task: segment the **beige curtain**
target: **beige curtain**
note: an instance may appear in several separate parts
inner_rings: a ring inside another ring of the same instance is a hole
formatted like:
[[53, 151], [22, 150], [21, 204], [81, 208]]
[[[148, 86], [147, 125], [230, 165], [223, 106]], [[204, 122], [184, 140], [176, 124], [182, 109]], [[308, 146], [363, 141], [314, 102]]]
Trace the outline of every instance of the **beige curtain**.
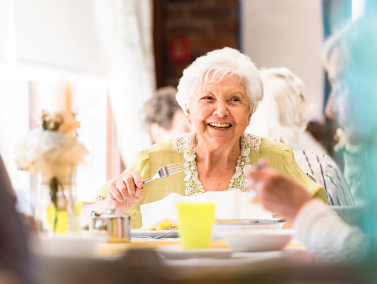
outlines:
[[124, 162], [128, 165], [137, 151], [141, 150], [147, 147], [151, 144], [148, 133], [142, 128], [141, 114], [143, 105], [153, 94], [155, 87], [154, 66], [152, 34], [152, 0], [96, 0], [96, 14], [98, 34], [103, 48], [103, 54], [107, 63], [110, 102], [113, 110], [118, 138], [119, 148]]

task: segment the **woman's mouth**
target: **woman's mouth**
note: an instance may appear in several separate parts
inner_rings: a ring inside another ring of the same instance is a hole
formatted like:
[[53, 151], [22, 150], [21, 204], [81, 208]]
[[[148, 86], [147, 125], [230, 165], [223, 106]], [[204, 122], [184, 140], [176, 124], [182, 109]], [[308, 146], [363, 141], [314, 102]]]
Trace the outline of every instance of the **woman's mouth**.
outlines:
[[208, 125], [214, 128], [221, 129], [225, 129], [230, 127], [233, 125], [226, 123], [209, 123]]

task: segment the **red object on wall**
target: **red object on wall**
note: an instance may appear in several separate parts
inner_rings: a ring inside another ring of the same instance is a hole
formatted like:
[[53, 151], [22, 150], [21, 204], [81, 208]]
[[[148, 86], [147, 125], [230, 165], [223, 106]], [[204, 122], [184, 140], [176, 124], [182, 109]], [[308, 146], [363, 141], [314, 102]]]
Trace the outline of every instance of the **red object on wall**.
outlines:
[[190, 62], [190, 54], [189, 41], [187, 37], [179, 37], [173, 36], [169, 38], [168, 46], [169, 44], [169, 59], [172, 64], [186, 64]]

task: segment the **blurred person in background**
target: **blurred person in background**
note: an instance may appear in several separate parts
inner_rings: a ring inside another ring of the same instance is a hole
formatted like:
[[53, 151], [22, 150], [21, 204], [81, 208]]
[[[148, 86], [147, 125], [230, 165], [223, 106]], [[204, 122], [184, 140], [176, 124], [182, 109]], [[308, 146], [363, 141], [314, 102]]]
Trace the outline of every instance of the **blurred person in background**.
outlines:
[[[366, 158], [367, 152], [362, 143], [349, 139], [342, 128], [337, 128], [335, 139], [339, 141], [334, 148], [335, 152], [343, 156], [344, 164], [343, 174], [354, 199], [357, 204], [365, 203], [367, 196], [362, 185], [362, 179], [360, 179], [363, 173], [363, 162]], [[327, 70], [330, 83], [340, 76], [347, 65], [346, 58], [341, 55], [344, 43], [344, 36], [351, 28], [353, 24], [349, 23], [326, 40], [324, 47], [323, 58], [324, 64]], [[339, 84], [333, 85], [325, 108], [325, 113], [328, 118], [335, 119], [334, 93], [339, 88]]]
[[[377, 105], [377, 58], [375, 54], [377, 47], [377, 23], [374, 17], [356, 21], [340, 38], [336, 53], [326, 53], [329, 57], [326, 66], [332, 86], [332, 107], [334, 115], [345, 132], [348, 140], [356, 144], [362, 144], [367, 154], [363, 163], [363, 173], [360, 177], [362, 189], [368, 196], [368, 201], [364, 218], [365, 234], [358, 228], [349, 226], [337, 218], [327, 216], [327, 210], [320, 202], [313, 200], [300, 185], [269, 168], [265, 168], [261, 170], [253, 169], [248, 173], [249, 181], [249, 189], [256, 191], [258, 199], [266, 208], [284, 216], [291, 221], [296, 232], [296, 238], [301, 241], [317, 260], [325, 262], [353, 262], [365, 260], [369, 257], [375, 257], [377, 228], [377, 117], [376, 113]], [[375, 264], [375, 258], [366, 262]], [[341, 61], [342, 65], [336, 64]]]
[[261, 78], [264, 86], [264, 97], [259, 106], [258, 110], [253, 116], [249, 127], [248, 128], [258, 135], [284, 144], [292, 148], [296, 162], [303, 170], [303, 171], [312, 175], [316, 178], [316, 182], [325, 188], [327, 195], [327, 201], [329, 205], [344, 206], [355, 205], [352, 196], [345, 180], [341, 172], [334, 161], [325, 153], [325, 149], [320, 145], [306, 129], [308, 123], [312, 116], [312, 110], [308, 102], [305, 98], [305, 85], [295, 74], [286, 68], [274, 68], [260, 71]]
[[[159, 143], [138, 153], [129, 168], [116, 179], [108, 181], [96, 194], [98, 200], [96, 204], [83, 206], [82, 216], [93, 210], [102, 212], [110, 205], [115, 207], [117, 211], [127, 212], [131, 215], [133, 229], [142, 227], [141, 205], [161, 200], [171, 193], [175, 193], [185, 196], [199, 195], [208, 191], [230, 191], [246, 192], [245, 181], [245, 172], [260, 158], [266, 159], [270, 165], [281, 173], [294, 179], [306, 189], [309, 195], [317, 197], [326, 203], [326, 193], [322, 187], [308, 178], [295, 162], [291, 149], [279, 143], [244, 132], [263, 97], [263, 87], [258, 70], [249, 57], [232, 48], [222, 48], [208, 53], [196, 59], [184, 72], [178, 87], [177, 100], [194, 129], [193, 133], [180, 135], [170, 140]], [[143, 181], [155, 175], [159, 167], [182, 162], [184, 172], [143, 185]]]
[[155, 96], [145, 103], [144, 107], [145, 119], [145, 123], [149, 131], [153, 143], [157, 143], [169, 140], [183, 133], [191, 133], [191, 126], [186, 117], [182, 109], [178, 104], [176, 100], [177, 89], [171, 86], [167, 86], [158, 89]]
[[25, 283], [32, 283], [31, 276], [32, 267], [31, 264], [31, 257], [27, 241], [26, 233], [23, 226], [22, 221], [15, 208], [15, 198], [10, 180], [1, 156], [0, 157], [0, 283], [8, 284]]
[[272, 68], [259, 71], [264, 87], [264, 98], [260, 105], [258, 110], [252, 118], [248, 129], [252, 129], [254, 133], [282, 143], [294, 149], [308, 151], [320, 154], [327, 154], [326, 149], [305, 129], [312, 116], [312, 110], [310, 104], [305, 98], [305, 84], [295, 74], [286, 68]]

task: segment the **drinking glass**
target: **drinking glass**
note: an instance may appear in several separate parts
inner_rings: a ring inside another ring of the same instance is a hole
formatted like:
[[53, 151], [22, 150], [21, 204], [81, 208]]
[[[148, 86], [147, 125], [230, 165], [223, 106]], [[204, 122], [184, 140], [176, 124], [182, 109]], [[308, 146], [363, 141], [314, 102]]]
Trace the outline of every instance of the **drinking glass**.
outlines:
[[186, 249], [194, 249], [209, 248], [214, 221], [215, 203], [177, 203], [178, 219], [178, 223], [180, 231], [180, 237], [182, 238], [183, 248]]

